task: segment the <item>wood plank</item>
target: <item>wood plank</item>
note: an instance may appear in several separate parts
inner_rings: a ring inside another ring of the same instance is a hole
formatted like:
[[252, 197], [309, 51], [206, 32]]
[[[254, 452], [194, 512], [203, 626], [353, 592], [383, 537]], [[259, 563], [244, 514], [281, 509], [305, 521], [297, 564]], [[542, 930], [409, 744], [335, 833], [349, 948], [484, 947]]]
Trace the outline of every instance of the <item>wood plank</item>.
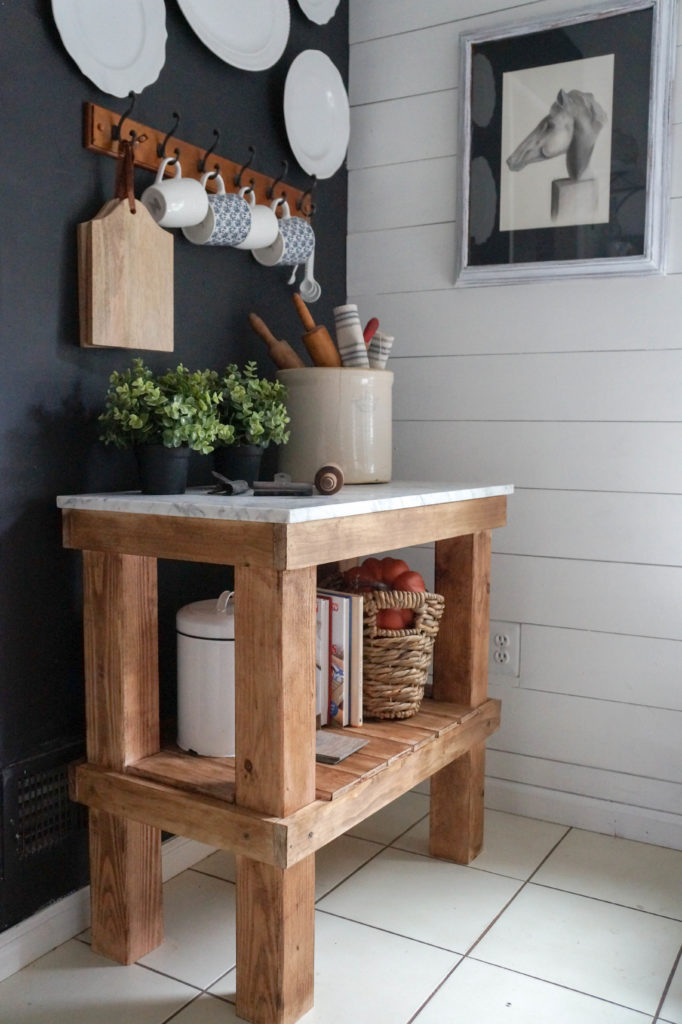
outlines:
[[87, 729], [87, 754], [90, 761], [119, 769], [159, 749], [157, 584], [156, 559], [89, 551], [83, 553], [85, 686]]
[[425, 744], [433, 741], [437, 734], [435, 730], [428, 728], [421, 728], [408, 724], [412, 720], [382, 720], [374, 721], [370, 719], [366, 719], [362, 727], [347, 727], [354, 733], [379, 737], [379, 738], [392, 739], [405, 745], [414, 751]]
[[332, 801], [317, 801], [287, 818], [287, 857], [289, 864], [325, 845], [456, 759], [482, 742], [500, 727], [500, 701], [488, 700], [457, 728], [449, 731], [405, 757], [394, 761], [383, 771], [350, 787]]
[[62, 509], [64, 547], [106, 551], [216, 564], [268, 566], [278, 562], [281, 532], [279, 524], [259, 523], [159, 515], [137, 515], [129, 513], [88, 510]]
[[[480, 288], [446, 288], [424, 294], [410, 285], [408, 291], [377, 293], [371, 279], [362, 282], [360, 290], [349, 299], [365, 306], [361, 296], [371, 296], [371, 306], [381, 323], [401, 325], [392, 366], [401, 357], [476, 355], [646, 349], [674, 349], [680, 346], [675, 334], [664, 329], [674, 320], [682, 300], [682, 276], [653, 275], [637, 279], [636, 286], [626, 277], [575, 279], [567, 289], [564, 281], [521, 282], [496, 292], [497, 302], [482, 302]], [[422, 163], [350, 172], [348, 185], [369, 189], [372, 196], [376, 187], [370, 175], [392, 170], [396, 181], [400, 170], [422, 177]], [[376, 216], [385, 219], [375, 227], [402, 227], [409, 223], [397, 216], [388, 222], [388, 199], [382, 199]], [[349, 205], [359, 219], [372, 199], [349, 195]], [[505, 471], [492, 479], [515, 479], [515, 474]], [[504, 330], [500, 330], [500, 304], [504, 303]], [[453, 322], [466, 324], [466, 330], [452, 330]], [[435, 165], [454, 163], [453, 158], [440, 158]], [[421, 223], [430, 223], [428, 208], [421, 207], [426, 211]], [[424, 330], [424, 315], [428, 309], [428, 331]], [[552, 331], [547, 333], [545, 326], [551, 317]], [[394, 412], [400, 419], [400, 410], [394, 402]], [[526, 314], [530, 307], [535, 312], [531, 319]], [[447, 419], [457, 414], [453, 406]], [[443, 444], [435, 454], [442, 454]]]
[[434, 422], [393, 422], [393, 441], [396, 451], [394, 473], [408, 480], [419, 474], [432, 477], [458, 475], [464, 479], [503, 479], [513, 481], [516, 487], [610, 491], [682, 493], [682, 461], [679, 457], [681, 432], [680, 423], [610, 423]]
[[122, 964], [131, 964], [163, 942], [162, 878], [161, 873], [161, 832], [156, 828], [109, 813], [92, 809], [89, 816], [90, 850], [91, 942], [93, 952], [102, 954]]
[[314, 966], [314, 897], [315, 857], [311, 855], [285, 870], [254, 861], [242, 856], [237, 856], [237, 947], [236, 1012], [239, 1017], [260, 1024], [294, 1024], [313, 1004]]
[[447, 700], [475, 707], [485, 700], [487, 684], [489, 626], [491, 533], [487, 531], [463, 537], [437, 542], [435, 556], [435, 591], [445, 597], [445, 607], [434, 649], [434, 674], [433, 695], [436, 700]]
[[313, 568], [281, 573], [264, 569], [236, 567], [235, 576], [235, 635], [239, 637], [235, 652], [235, 676], [236, 794], [239, 805], [283, 817], [314, 799], [315, 783], [315, 572]]
[[130, 773], [122, 773], [85, 764], [76, 767], [72, 777], [71, 793], [73, 799], [95, 810], [109, 810], [112, 816], [150, 824], [159, 830], [169, 831], [223, 849], [231, 849], [271, 864], [286, 865], [286, 825], [279, 820], [247, 810], [200, 792], [192, 792], [179, 788], [175, 783], [165, 784]]
[[[451, 89], [436, 93], [389, 100], [377, 105], [360, 106], [353, 109], [353, 130], [350, 141], [347, 162], [349, 170], [384, 164], [408, 163], [417, 153], [421, 160], [451, 156], [457, 152], [457, 90]], [[358, 279], [348, 259], [349, 285]], [[377, 274], [371, 274], [365, 294], [374, 289], [373, 283]], [[451, 273], [447, 285], [451, 287], [454, 263], [449, 265]], [[394, 266], [394, 260], [387, 251], [384, 257]], [[437, 280], [442, 280], [446, 269], [441, 267]], [[454, 229], [449, 224], [454, 253]], [[413, 289], [417, 286], [412, 283], [407, 286]]]
[[229, 803], [235, 803], [235, 771], [234, 758], [194, 757], [181, 750], [165, 750], [128, 766], [128, 772], [144, 778], [170, 783], [189, 792], [203, 793]]
[[345, 552], [350, 558], [383, 550], [388, 536], [395, 547], [414, 545], [445, 538], [459, 536], [503, 526], [506, 521], [506, 494], [463, 501], [421, 506], [417, 508], [401, 509], [347, 517], [341, 521], [332, 519], [308, 523], [296, 523], [288, 526], [286, 537], [286, 564], [290, 568], [332, 561]]
[[468, 864], [480, 853], [483, 843], [484, 807], [485, 745], [482, 741], [459, 758], [433, 775], [430, 781], [429, 849], [432, 856], [447, 859], [460, 864]]
[[[118, 769], [159, 749], [159, 741], [156, 559], [87, 551], [83, 553], [84, 577], [84, 617], [85, 681], [88, 758], [104, 767]], [[163, 938], [161, 854], [160, 833], [146, 817], [137, 822], [117, 817], [114, 805], [106, 805], [89, 817], [92, 948], [122, 963], [130, 963], [157, 946]]]

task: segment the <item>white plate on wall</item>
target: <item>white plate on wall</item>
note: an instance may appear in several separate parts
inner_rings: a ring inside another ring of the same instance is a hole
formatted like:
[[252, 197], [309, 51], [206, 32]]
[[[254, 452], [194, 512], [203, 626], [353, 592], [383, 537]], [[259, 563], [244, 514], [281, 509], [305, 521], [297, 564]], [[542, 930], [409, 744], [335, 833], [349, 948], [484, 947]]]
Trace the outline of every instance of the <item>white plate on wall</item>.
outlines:
[[298, 0], [299, 5], [302, 10], [309, 19], [317, 24], [326, 24], [334, 16], [340, 0]]
[[293, 152], [300, 166], [308, 173], [322, 179], [331, 177], [343, 163], [349, 142], [350, 124], [348, 96], [339, 71], [327, 55], [318, 50], [307, 50], [299, 54], [292, 63], [286, 78], [284, 92], [284, 116], [288, 138]]
[[288, 41], [290, 26], [290, 12], [288, 0], [178, 0], [181, 11], [196, 34], [205, 46], [227, 63], [240, 69], [253, 71], [264, 70], [274, 65], [281, 56]]
[[132, 90], [139, 92], [156, 80], [165, 62], [165, 47], [167, 35], [165, 23], [166, 13], [164, 0], [53, 0], [52, 11], [63, 44], [84, 75], [103, 91], [115, 96], [124, 97]]

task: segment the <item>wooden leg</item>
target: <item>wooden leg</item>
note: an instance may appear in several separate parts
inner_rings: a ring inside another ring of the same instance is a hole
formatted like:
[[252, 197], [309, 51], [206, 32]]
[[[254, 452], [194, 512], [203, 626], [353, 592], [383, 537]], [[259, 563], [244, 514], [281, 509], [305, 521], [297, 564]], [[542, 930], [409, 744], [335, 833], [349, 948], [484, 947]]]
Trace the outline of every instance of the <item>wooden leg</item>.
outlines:
[[292, 1024], [313, 1006], [314, 961], [314, 876], [315, 858], [313, 854], [287, 869], [280, 869], [239, 856], [237, 860], [237, 1015], [259, 1024]]
[[[436, 543], [436, 591], [446, 597], [445, 611], [434, 652], [434, 698], [475, 707], [487, 698], [491, 533], [487, 531]], [[431, 777], [430, 814], [430, 850], [432, 855], [464, 864], [469, 863], [482, 849], [483, 837], [485, 744], [480, 744]]]
[[[235, 568], [235, 675], [236, 803], [267, 814], [286, 816], [315, 799], [315, 568], [279, 572], [265, 569]], [[259, 1024], [290, 1024], [312, 1007], [314, 972], [314, 854], [287, 869], [279, 869], [239, 856], [237, 878], [237, 1015]]]
[[[84, 613], [87, 751], [89, 762], [120, 770], [131, 762], [159, 750], [157, 603], [156, 560], [151, 558], [84, 551]], [[131, 963], [157, 946], [163, 938], [161, 858], [161, 831], [105, 812], [90, 811], [90, 860], [93, 949], [122, 963]]]
[[90, 837], [92, 949], [123, 964], [131, 964], [163, 941], [161, 858], [160, 830], [103, 812], [91, 810], [89, 818]]

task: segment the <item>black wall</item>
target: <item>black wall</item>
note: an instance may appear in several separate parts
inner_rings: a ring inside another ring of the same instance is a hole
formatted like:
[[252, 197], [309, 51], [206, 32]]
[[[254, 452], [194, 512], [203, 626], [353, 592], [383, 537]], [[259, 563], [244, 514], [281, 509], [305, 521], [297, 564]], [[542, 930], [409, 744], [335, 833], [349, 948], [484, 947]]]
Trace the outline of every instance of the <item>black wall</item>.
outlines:
[[[249, 310], [259, 311], [277, 333], [300, 345], [301, 328], [292, 305], [286, 270], [261, 268], [247, 252], [191, 246], [175, 231], [175, 352], [169, 353], [82, 350], [78, 343], [76, 248], [76, 224], [93, 217], [113, 192], [115, 161], [82, 149], [82, 104], [88, 100], [122, 112], [128, 102], [101, 92], [80, 72], [62, 44], [47, 0], [0, 0], [0, 586], [0, 766], [5, 784], [22, 763], [59, 749], [67, 740], [83, 741], [83, 697], [79, 555], [62, 551], [56, 495], [136, 487], [132, 454], [113, 452], [98, 442], [96, 420], [111, 371], [125, 366], [139, 353], [157, 370], [182, 362], [196, 369], [256, 358], [263, 374], [274, 374], [262, 344], [251, 332], [246, 320]], [[282, 113], [283, 86], [292, 59], [306, 48], [326, 51], [347, 82], [348, 37], [346, 0], [326, 27], [313, 24], [291, 0], [291, 33], [285, 53], [271, 70], [252, 73], [232, 68], [206, 49], [188, 25], [174, 0], [167, 0], [167, 58], [158, 80], [141, 93], [133, 117], [158, 129], [170, 126], [174, 109], [182, 115], [178, 137], [208, 147], [216, 126], [222, 133], [217, 152], [234, 160], [246, 159], [250, 143], [257, 147], [254, 169], [277, 176], [282, 158], [291, 162], [287, 180], [300, 189], [310, 184], [289, 148]], [[0, 884], [0, 928], [7, 927], [84, 880], [82, 850], [67, 871], [57, 844], [14, 870], [7, 794], [2, 812], [4, 863]], [[317, 321], [331, 325], [331, 307], [345, 301], [346, 174], [343, 168], [316, 187], [316, 274], [324, 293], [313, 308]], [[230, 583], [229, 570], [160, 562], [162, 701], [165, 715], [172, 713], [174, 696], [174, 613], [185, 602], [213, 595]], [[207, 475], [204, 461], [195, 456], [191, 482], [203, 482]], [[136, 170], [137, 195], [153, 179], [151, 172]]]

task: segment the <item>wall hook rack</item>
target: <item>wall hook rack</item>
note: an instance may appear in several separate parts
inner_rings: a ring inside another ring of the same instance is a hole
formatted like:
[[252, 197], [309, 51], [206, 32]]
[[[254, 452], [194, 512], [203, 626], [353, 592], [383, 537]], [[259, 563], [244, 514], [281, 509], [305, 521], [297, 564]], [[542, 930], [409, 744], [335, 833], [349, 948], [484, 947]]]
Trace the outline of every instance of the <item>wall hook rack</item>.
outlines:
[[[279, 183], [288, 173], [288, 161], [284, 159], [281, 162], [282, 170], [279, 176], [275, 178], [266, 193], [269, 199], [274, 199], [274, 190]], [[283, 197], [287, 194], [283, 191], [282, 196]]]
[[[248, 150], [249, 148], [250, 155], [249, 159], [243, 164], [233, 179], [234, 185], [239, 189], [242, 185], [242, 176], [244, 171], [250, 167], [255, 156], [256, 151], [254, 146], [249, 145]], [[250, 182], [253, 188], [253, 181]]]
[[[131, 101], [128, 107], [122, 114], [118, 123], [111, 126], [111, 139], [118, 142], [121, 138], [121, 131], [123, 124], [132, 112], [136, 102], [137, 97], [135, 92], [131, 90], [128, 95], [128, 96]], [[130, 134], [131, 138], [135, 138], [136, 133], [131, 129]]]
[[[166, 159], [166, 146], [170, 138], [174, 136], [177, 128], [180, 122], [180, 116], [177, 112], [173, 112], [174, 123], [165, 136], [162, 143], [157, 144], [157, 156], [162, 159]], [[177, 147], [175, 150], [175, 157], [172, 163], [174, 164], [178, 162], [180, 152]]]
[[[135, 166], [156, 173], [162, 159], [158, 154], [158, 149], [170, 136], [154, 127], [129, 119], [129, 112], [124, 117], [118, 112], [88, 102], [84, 104], [83, 142], [85, 149], [115, 158], [119, 155], [117, 140], [112, 137], [112, 130], [125, 121], [135, 141]], [[200, 161], [208, 156], [205, 147], [174, 137], [175, 153], [182, 165], [184, 175], [196, 175]], [[212, 163], [229, 190], [229, 185], [248, 166], [213, 153]], [[250, 168], [250, 181], [258, 203], [269, 203], [268, 189], [273, 185], [271, 176]], [[295, 203], [299, 210], [305, 194], [301, 189], [294, 188], [284, 181], [290, 203]], [[215, 179], [207, 181], [208, 191], [216, 191]], [[301, 210], [302, 215], [308, 217], [307, 213]], [[170, 167], [166, 174], [172, 174]]]
[[[316, 189], [318, 182], [317, 175], [313, 175], [311, 184], [300, 196], [296, 202], [296, 208], [305, 216], [311, 217], [316, 211], [317, 207], [312, 198], [312, 192]], [[303, 203], [307, 196], [308, 200], [308, 208], [305, 212], [303, 209]]]
[[206, 171], [206, 162], [211, 153], [214, 151], [220, 138], [220, 131], [214, 128], [213, 133], [215, 137], [213, 143], [206, 151], [201, 159], [198, 163], [198, 169], [201, 174]]

